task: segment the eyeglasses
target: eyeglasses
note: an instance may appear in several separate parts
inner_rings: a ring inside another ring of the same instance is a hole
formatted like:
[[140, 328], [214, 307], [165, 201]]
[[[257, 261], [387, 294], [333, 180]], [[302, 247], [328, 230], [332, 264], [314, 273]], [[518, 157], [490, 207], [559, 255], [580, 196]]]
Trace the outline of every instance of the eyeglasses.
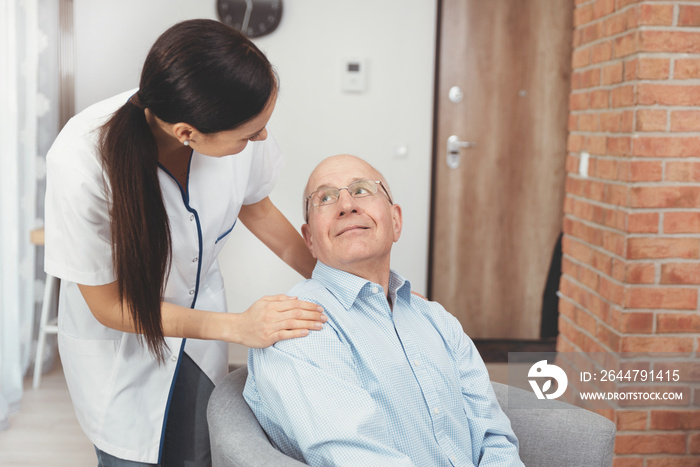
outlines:
[[308, 217], [309, 201], [316, 207], [334, 204], [338, 202], [340, 195], [340, 191], [344, 189], [354, 198], [359, 198], [371, 196], [377, 193], [379, 185], [386, 195], [391, 205], [394, 204], [386, 188], [381, 181], [367, 180], [357, 180], [346, 187], [336, 188], [328, 187], [322, 188], [313, 192], [305, 198], [305, 208], [306, 220], [308, 223]]

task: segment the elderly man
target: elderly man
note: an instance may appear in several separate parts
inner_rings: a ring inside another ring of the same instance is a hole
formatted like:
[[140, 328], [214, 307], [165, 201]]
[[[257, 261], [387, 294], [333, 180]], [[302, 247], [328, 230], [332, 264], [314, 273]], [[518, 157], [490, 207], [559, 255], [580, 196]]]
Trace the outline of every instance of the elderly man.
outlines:
[[301, 229], [308, 247], [318, 262], [311, 279], [296, 285], [289, 294], [324, 306], [328, 319], [323, 329], [306, 337], [279, 342], [271, 347], [249, 351], [249, 375], [243, 395], [275, 446], [288, 455], [311, 465], [394, 466], [421, 466], [520, 465], [517, 440], [492, 391], [487, 371], [474, 345], [455, 318], [438, 305], [411, 294], [410, 283], [389, 268], [392, 245], [399, 239], [402, 228], [402, 208], [392, 202], [389, 188], [380, 173], [362, 159], [343, 154], [326, 159], [312, 172], [305, 191], [306, 224]]

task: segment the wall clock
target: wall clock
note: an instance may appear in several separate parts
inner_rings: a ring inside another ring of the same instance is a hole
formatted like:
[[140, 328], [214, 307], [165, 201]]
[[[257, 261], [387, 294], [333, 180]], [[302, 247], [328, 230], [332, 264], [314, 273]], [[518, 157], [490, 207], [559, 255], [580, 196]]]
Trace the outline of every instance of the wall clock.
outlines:
[[217, 13], [220, 21], [244, 33], [249, 37], [258, 37], [269, 34], [275, 30], [281, 21], [282, 11], [282, 0], [217, 0]]

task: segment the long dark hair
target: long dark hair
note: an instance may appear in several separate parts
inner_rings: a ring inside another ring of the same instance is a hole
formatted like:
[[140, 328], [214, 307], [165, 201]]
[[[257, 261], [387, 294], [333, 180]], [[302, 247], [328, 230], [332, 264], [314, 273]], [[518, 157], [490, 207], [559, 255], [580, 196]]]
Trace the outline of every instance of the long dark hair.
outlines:
[[163, 361], [165, 344], [161, 316], [161, 306], [171, 259], [171, 240], [169, 223], [158, 178], [158, 147], [145, 117], [144, 108], [148, 108], [158, 118], [168, 123], [186, 122], [204, 134], [233, 129], [250, 120], [263, 110], [277, 86], [277, 77], [270, 63], [261, 51], [238, 31], [214, 20], [189, 20], [175, 25], [163, 33], [153, 45], [144, 63], [138, 93], [114, 113], [101, 129], [99, 150], [111, 190], [111, 206], [110, 210], [113, 262], [121, 301], [129, 311], [138, 333], [143, 335], [151, 352], [159, 361]]

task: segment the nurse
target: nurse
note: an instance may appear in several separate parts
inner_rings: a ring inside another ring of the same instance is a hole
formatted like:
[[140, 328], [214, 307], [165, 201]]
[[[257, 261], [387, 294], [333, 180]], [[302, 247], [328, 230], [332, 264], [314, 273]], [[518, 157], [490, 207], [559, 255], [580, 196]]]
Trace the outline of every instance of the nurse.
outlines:
[[262, 348], [282, 339], [301, 337], [321, 327], [326, 318], [317, 305], [284, 296], [264, 297], [242, 313], [227, 314], [224, 286], [216, 258], [238, 219], [293, 269], [309, 278], [315, 263], [301, 237], [268, 198], [282, 165], [282, 155], [265, 127], [275, 107], [278, 83], [271, 64], [256, 46], [235, 30], [213, 20], [189, 20], [171, 27], [153, 44], [143, 67], [139, 88], [95, 104], [74, 117], [60, 133], [47, 156], [45, 272], [61, 279], [58, 344], [66, 379], [78, 420], [97, 451], [99, 466], [154, 465], [210, 465], [210, 452], [205, 410], [212, 388], [227, 372], [227, 341]]

